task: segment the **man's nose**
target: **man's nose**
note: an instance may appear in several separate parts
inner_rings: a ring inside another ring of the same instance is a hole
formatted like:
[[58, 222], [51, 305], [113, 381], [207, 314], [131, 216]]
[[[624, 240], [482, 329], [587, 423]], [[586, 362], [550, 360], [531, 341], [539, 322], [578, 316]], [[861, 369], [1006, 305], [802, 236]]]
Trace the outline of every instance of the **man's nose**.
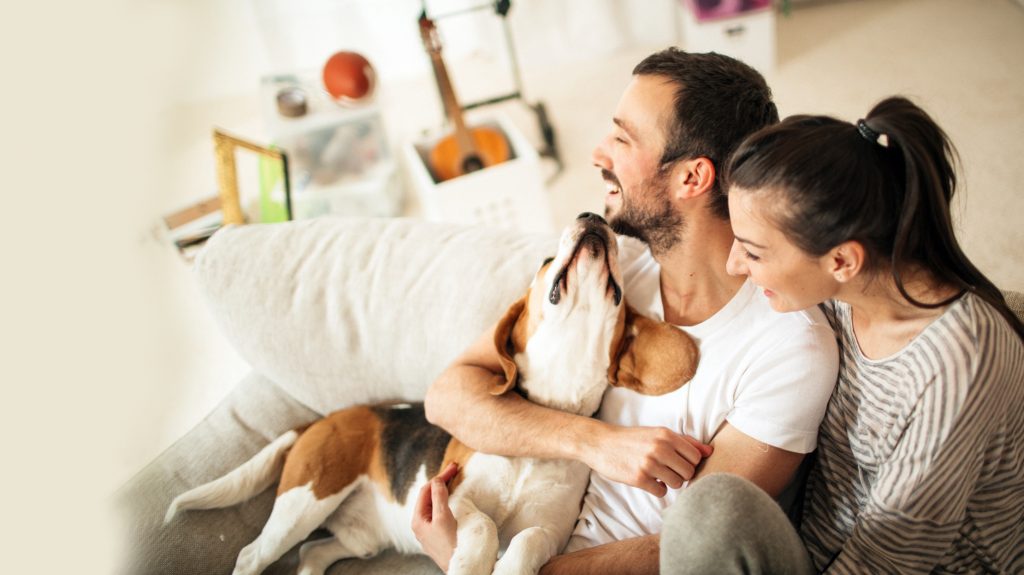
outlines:
[[604, 224], [608, 224], [604, 218], [597, 214], [589, 212], [582, 212], [576, 219], [585, 221], [590, 220], [595, 220], [600, 222]]
[[741, 276], [748, 275], [748, 269], [743, 254], [743, 249], [739, 242], [735, 240], [734, 241], [727, 260], [726, 270], [730, 275]]
[[607, 155], [604, 150], [604, 145], [607, 138], [605, 138], [592, 150], [591, 159], [593, 165], [600, 168], [611, 171], [611, 163]]

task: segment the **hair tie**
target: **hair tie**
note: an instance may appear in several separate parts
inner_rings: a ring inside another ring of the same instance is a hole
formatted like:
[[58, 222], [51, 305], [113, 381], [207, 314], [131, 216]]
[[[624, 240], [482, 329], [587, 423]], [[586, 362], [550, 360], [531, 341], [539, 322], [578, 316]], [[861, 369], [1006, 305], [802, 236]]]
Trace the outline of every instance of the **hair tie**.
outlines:
[[867, 125], [865, 119], [859, 119], [856, 123], [857, 129], [862, 137], [872, 143], [880, 145], [884, 147], [888, 147], [888, 139], [886, 135], [878, 133]]

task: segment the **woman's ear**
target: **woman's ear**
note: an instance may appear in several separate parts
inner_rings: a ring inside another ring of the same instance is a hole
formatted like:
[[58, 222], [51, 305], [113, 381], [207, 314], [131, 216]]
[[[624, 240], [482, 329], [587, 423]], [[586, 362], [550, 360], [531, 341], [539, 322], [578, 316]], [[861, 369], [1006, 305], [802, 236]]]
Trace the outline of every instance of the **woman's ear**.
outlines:
[[499, 322], [494, 332], [494, 344], [499, 357], [499, 361], [505, 375], [505, 381], [491, 389], [492, 395], [500, 395], [515, 387], [518, 376], [517, 367], [512, 355], [514, 348], [512, 337], [517, 322], [527, 320], [526, 314], [527, 304], [525, 296], [511, 305], [504, 316]]
[[856, 277], [863, 270], [866, 263], [866, 250], [860, 242], [853, 240], [848, 240], [835, 247], [824, 256], [826, 269], [839, 283], [847, 283]]

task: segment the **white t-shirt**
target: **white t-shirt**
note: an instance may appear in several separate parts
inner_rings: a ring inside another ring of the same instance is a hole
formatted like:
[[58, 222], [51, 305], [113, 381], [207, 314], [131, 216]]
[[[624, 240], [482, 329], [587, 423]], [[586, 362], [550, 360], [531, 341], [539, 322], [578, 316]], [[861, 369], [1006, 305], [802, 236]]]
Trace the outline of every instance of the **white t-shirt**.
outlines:
[[[772, 310], [764, 294], [748, 281], [720, 311], [697, 326], [681, 327], [699, 343], [700, 357], [697, 371], [690, 383], [664, 396], [644, 396], [623, 388], [608, 388], [597, 416], [603, 421], [624, 426], [662, 426], [708, 443], [726, 421], [743, 433], [775, 447], [804, 454], [815, 450], [818, 428], [837, 379], [838, 355], [835, 337], [823, 314], [817, 308], [793, 313], [779, 313]], [[592, 472], [581, 515], [567, 550], [575, 550], [622, 539], [661, 532], [661, 512], [674, 501], [678, 491], [672, 489], [661, 499], [637, 488], [614, 482]], [[660, 286], [660, 267], [643, 244], [623, 237], [619, 242], [625, 294], [630, 305], [645, 315], [664, 320]]]

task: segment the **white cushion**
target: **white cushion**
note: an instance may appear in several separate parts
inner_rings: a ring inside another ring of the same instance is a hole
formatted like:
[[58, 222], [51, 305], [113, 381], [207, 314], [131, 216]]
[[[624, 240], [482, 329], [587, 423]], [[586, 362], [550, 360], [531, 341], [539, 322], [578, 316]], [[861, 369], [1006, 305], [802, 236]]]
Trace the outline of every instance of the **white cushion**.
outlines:
[[420, 400], [428, 386], [452, 360], [497, 319], [524, 292], [543, 259], [557, 251], [557, 234], [536, 234], [399, 219], [333, 218], [274, 224], [229, 226], [215, 233], [195, 261], [195, 273], [212, 312], [230, 341], [245, 360], [310, 408], [323, 413], [348, 405], [393, 399]]

